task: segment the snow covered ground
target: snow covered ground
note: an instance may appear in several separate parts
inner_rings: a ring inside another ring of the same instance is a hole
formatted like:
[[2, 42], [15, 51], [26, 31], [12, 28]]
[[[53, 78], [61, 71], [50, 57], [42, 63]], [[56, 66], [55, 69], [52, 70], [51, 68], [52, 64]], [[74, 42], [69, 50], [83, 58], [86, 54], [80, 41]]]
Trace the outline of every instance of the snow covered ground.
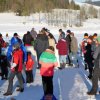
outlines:
[[[90, 82], [87, 78], [88, 72], [86, 71], [84, 71], [83, 61], [81, 57], [80, 56], [78, 57], [80, 65], [79, 68], [67, 67], [67, 65], [66, 64], [66, 69], [61, 70], [55, 69], [54, 82], [54, 94], [57, 98], [59, 100], [100, 100], [100, 96], [99, 95], [93, 96], [89, 96], [85, 93], [91, 88], [91, 80]], [[5, 39], [5, 34], [8, 33], [11, 38], [13, 35], [13, 33], [17, 32], [20, 36], [22, 39], [23, 34], [31, 30], [32, 26], [33, 27], [38, 31], [43, 27], [47, 27], [50, 31], [52, 33], [53, 33], [57, 40], [58, 38], [58, 31], [60, 27], [55, 27], [45, 25], [47, 24], [43, 24], [33, 23], [33, 21], [29, 19], [31, 18], [29, 17], [20, 17], [16, 16], [12, 13], [8, 14], [9, 13], [4, 13], [0, 14], [0, 31]], [[3, 93], [6, 92], [8, 84], [8, 81], [1, 81], [0, 79], [0, 100], [9, 100], [13, 97], [17, 100], [39, 100], [41, 99], [43, 95], [43, 91], [41, 78], [39, 72], [40, 71], [36, 69], [36, 64], [35, 64], [33, 72], [34, 74], [34, 83], [29, 86], [25, 84], [25, 91], [22, 93], [17, 92], [16, 90], [16, 86], [18, 83], [17, 84], [16, 79], [15, 77], [14, 84], [14, 91], [12, 96], [5, 97], [4, 98]], [[100, 20], [95, 19], [91, 19], [85, 22], [84, 23], [83, 27], [79, 27], [63, 28], [61, 27], [66, 33], [67, 28], [68, 29], [72, 30], [77, 38], [79, 43], [80, 43], [82, 39], [85, 32], [90, 33], [88, 34], [98, 33], [100, 36]], [[23, 73], [23, 74], [25, 78], [25, 73]]]
[[[66, 66], [66, 68], [62, 70], [55, 69], [54, 80], [53, 79], [54, 85], [54, 94], [57, 98], [59, 100], [100, 100], [100, 95], [93, 96], [89, 96], [85, 93], [89, 90], [90, 90], [91, 86], [91, 82], [87, 77], [88, 73], [89, 72], [85, 71], [84, 72], [83, 61], [81, 57], [79, 57], [79, 61], [80, 65], [79, 68], [69, 67]], [[34, 74], [34, 83], [30, 85], [31, 86], [25, 84], [24, 87], [25, 85], [25, 91], [22, 93], [20, 93], [16, 91], [16, 86], [19, 84], [16, 82], [16, 78], [15, 77], [14, 84], [14, 91], [12, 96], [9, 96], [5, 97], [4, 98], [3, 93], [6, 92], [8, 84], [8, 81], [0, 81], [0, 100], [10, 100], [11, 98], [15, 98], [17, 100], [40, 100], [43, 95], [43, 92], [41, 78], [39, 72], [39, 71], [38, 69], [37, 71], [35, 67], [33, 72]], [[25, 74], [23, 72], [23, 74], [25, 78]]]

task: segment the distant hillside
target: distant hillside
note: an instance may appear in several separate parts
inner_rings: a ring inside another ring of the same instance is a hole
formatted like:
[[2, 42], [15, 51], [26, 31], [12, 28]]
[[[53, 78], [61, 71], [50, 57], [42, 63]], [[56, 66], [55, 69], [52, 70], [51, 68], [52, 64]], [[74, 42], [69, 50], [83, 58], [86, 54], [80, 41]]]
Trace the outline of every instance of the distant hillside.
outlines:
[[95, 6], [100, 6], [100, 1], [95, 1], [93, 2], [87, 2], [88, 4], [97, 5]]

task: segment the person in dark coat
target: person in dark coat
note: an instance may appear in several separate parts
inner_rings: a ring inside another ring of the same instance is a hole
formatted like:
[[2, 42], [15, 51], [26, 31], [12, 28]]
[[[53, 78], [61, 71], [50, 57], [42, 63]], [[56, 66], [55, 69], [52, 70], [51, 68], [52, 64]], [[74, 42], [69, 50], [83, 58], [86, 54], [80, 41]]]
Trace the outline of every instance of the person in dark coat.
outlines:
[[[92, 80], [92, 87], [90, 91], [86, 93], [89, 95], [96, 95], [98, 88], [98, 81], [100, 77], [100, 39], [98, 42], [98, 45], [95, 51], [93, 56], [94, 60], [94, 68]], [[100, 91], [99, 92], [100, 94]]]
[[34, 29], [33, 27], [30, 33], [33, 39], [35, 40], [37, 36], [37, 33]]
[[88, 66], [89, 72], [89, 74], [88, 78], [91, 79], [92, 78], [93, 68], [94, 64], [93, 66], [93, 61], [92, 48], [92, 40], [90, 35], [88, 39], [87, 38], [87, 43], [85, 56], [85, 60]]
[[53, 40], [54, 39], [56, 45], [57, 42], [54, 36], [48, 29], [44, 27], [44, 28], [41, 29], [44, 30], [46, 34], [48, 37], [51, 36], [52, 36]]
[[[43, 52], [49, 47], [49, 43], [47, 35], [46, 35], [44, 30], [41, 30], [39, 34], [38, 34], [36, 39], [35, 42], [34, 49], [36, 50], [37, 56], [37, 61], [39, 62], [40, 55], [43, 53], [41, 52]], [[40, 68], [40, 64], [38, 62], [38, 67], [36, 68]]]
[[68, 60], [69, 64], [68, 62], [69, 66], [70, 66], [74, 65], [72, 64], [70, 55], [71, 51], [71, 35], [70, 37], [71, 31], [69, 30], [67, 30], [67, 34], [66, 38], [65, 38], [68, 44]]
[[34, 41], [34, 40], [31, 35], [29, 31], [28, 30], [26, 34], [24, 34], [23, 39], [24, 45], [27, 46], [31, 46], [32, 41]]

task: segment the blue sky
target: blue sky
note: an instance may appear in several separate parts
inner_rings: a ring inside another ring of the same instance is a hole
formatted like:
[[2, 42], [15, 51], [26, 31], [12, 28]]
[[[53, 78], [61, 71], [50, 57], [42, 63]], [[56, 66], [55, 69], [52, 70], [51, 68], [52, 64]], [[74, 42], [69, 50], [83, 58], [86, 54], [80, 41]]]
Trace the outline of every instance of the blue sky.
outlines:
[[[84, 2], [86, 0], [74, 0], [80, 2]], [[91, 0], [94, 1], [100, 1], [100, 0]]]

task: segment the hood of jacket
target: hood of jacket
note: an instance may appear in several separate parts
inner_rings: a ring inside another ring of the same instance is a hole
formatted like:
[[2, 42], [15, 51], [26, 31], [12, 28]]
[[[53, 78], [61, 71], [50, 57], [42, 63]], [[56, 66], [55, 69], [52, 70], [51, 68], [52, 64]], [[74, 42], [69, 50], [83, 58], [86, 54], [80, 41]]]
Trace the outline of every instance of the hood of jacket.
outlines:
[[40, 60], [46, 63], [52, 63], [57, 62], [57, 60], [53, 52], [48, 50], [45, 51], [45, 53], [44, 51], [40, 57]]

